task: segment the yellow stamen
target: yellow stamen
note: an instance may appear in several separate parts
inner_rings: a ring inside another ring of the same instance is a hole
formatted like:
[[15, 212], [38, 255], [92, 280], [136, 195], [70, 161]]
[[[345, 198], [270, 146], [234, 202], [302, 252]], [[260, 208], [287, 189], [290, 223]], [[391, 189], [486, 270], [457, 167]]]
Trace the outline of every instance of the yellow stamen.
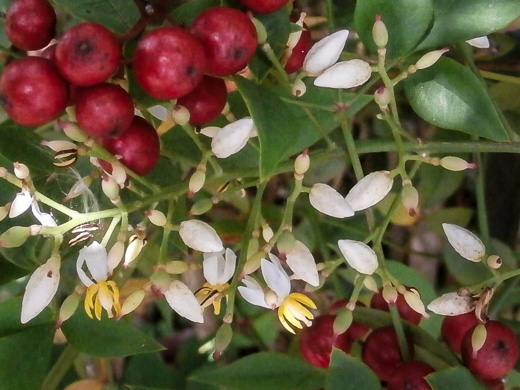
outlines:
[[85, 299], [84, 307], [87, 314], [92, 320], [93, 318], [92, 309], [94, 309], [94, 316], [99, 320], [101, 320], [101, 315], [103, 308], [106, 310], [109, 318], [119, 314], [121, 310], [121, 306], [119, 302], [119, 289], [114, 281], [102, 281], [88, 287]]
[[316, 306], [312, 300], [303, 294], [297, 293], [292, 293], [287, 296], [278, 309], [278, 316], [281, 323], [288, 331], [294, 334], [295, 332], [288, 323], [299, 329], [303, 328], [302, 322], [307, 326], [311, 326], [311, 321], [314, 317], [313, 315], [305, 306], [316, 309]]
[[214, 306], [214, 314], [217, 315], [220, 313], [221, 305], [221, 300], [227, 295], [226, 291], [229, 286], [228, 283], [217, 285], [212, 285], [206, 282], [200, 289], [195, 292], [195, 296], [203, 309], [212, 305]]

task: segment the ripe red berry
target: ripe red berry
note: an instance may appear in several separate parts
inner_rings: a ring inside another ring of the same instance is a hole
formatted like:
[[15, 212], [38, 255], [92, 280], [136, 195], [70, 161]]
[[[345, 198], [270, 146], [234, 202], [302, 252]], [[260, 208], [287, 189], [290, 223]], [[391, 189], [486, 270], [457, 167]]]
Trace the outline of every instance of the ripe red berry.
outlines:
[[179, 27], [159, 27], [148, 33], [139, 41], [134, 54], [133, 67], [137, 80], [143, 89], [150, 95], [158, 99], [168, 100], [180, 97], [190, 92], [198, 85], [202, 78], [206, 67], [206, 60], [203, 47], [200, 42], [187, 31]]
[[245, 13], [235, 9], [227, 7], [214, 7], [205, 10], [197, 16], [190, 28], [191, 33], [197, 37], [201, 42], [205, 50], [207, 62], [207, 72], [213, 75], [220, 76], [225, 76], [234, 74], [243, 69], [250, 61], [254, 55], [257, 45], [257, 33], [254, 25]]
[[239, 0], [242, 4], [251, 10], [255, 12], [264, 14], [273, 12], [277, 11], [285, 6], [288, 2], [288, 0]]
[[[304, 60], [308, 52], [312, 46], [312, 40], [310, 31], [306, 30], [306, 26], [307, 25], [303, 24], [304, 30], [302, 30], [299, 40], [293, 49], [284, 67], [285, 71], [288, 73], [292, 73], [298, 71], [302, 68]], [[293, 17], [290, 21], [296, 21]]]
[[131, 124], [134, 118], [134, 105], [131, 97], [122, 87], [112, 84], [104, 83], [95, 86], [82, 89], [76, 99], [76, 119], [80, 127], [88, 134], [94, 137], [99, 137], [116, 136], [123, 131], [127, 130]]
[[[380, 380], [384, 381], [388, 381], [393, 373], [397, 366], [403, 362], [403, 358], [400, 351], [397, 335], [393, 327], [387, 326], [375, 330], [369, 334], [362, 348], [362, 361], [373, 370]], [[413, 345], [408, 339], [409, 352], [413, 352]]]
[[43, 48], [51, 41], [55, 34], [56, 19], [56, 15], [54, 10], [47, 0], [15, 0], [8, 9], [5, 18], [5, 29], [8, 39], [17, 47], [23, 50], [38, 50]]
[[219, 115], [225, 106], [227, 101], [227, 91], [225, 83], [222, 79], [209, 76], [204, 76], [202, 80], [196, 88], [188, 94], [178, 99], [177, 103], [187, 108], [190, 113], [190, 124], [195, 125], [202, 125], [212, 121], [214, 119]]
[[475, 354], [471, 341], [473, 332], [477, 324], [466, 332], [462, 342], [461, 355], [464, 363], [469, 370], [477, 377], [483, 380], [499, 379], [505, 376], [514, 366], [518, 358], [519, 351], [515, 334], [511, 329], [504, 324], [498, 321], [488, 321], [485, 325], [487, 333], [486, 339], [482, 347]]
[[329, 366], [331, 354], [333, 346], [342, 350], [348, 353], [352, 347], [353, 341], [346, 332], [340, 335], [334, 340], [333, 327], [335, 316], [331, 315], [319, 315], [313, 321], [312, 326], [305, 328], [301, 331], [299, 342], [300, 350], [303, 357], [306, 361], [316, 367], [325, 368]]
[[68, 99], [68, 84], [62, 78], [54, 65], [49, 60], [38, 57], [26, 57], [14, 61], [6, 66], [0, 77], [0, 102], [9, 117], [19, 124], [27, 126], [36, 126], [44, 124], [58, 117], [66, 107]]
[[[407, 303], [402, 294], [398, 294], [398, 297], [395, 303], [397, 307], [400, 317], [405, 320], [417, 325], [421, 321], [422, 315], [413, 310]], [[380, 310], [384, 311], [389, 312], [389, 305], [384, 299], [381, 292], [379, 292], [373, 295], [370, 303], [370, 307]]]
[[156, 131], [144, 118], [135, 115], [133, 121], [129, 128], [116, 137], [109, 137], [100, 139], [102, 146], [115, 155], [121, 156], [121, 162], [139, 175], [145, 175], [151, 171], [155, 166], [159, 158], [160, 150], [160, 142]]
[[84, 22], [76, 25], [67, 30], [58, 42], [56, 49], [56, 62], [59, 70], [64, 77], [73, 84], [84, 86], [91, 86], [105, 81], [115, 73], [119, 66], [121, 55], [121, 47], [115, 35], [105, 27], [99, 24], [91, 22]]
[[456, 353], [460, 354], [463, 337], [467, 331], [476, 325], [478, 321], [473, 311], [457, 316], [446, 316], [443, 320], [441, 330], [442, 337], [450, 348]]
[[430, 384], [423, 378], [435, 370], [429, 365], [423, 362], [417, 361], [409, 361], [401, 364], [395, 369], [387, 384], [387, 390], [431, 390]]

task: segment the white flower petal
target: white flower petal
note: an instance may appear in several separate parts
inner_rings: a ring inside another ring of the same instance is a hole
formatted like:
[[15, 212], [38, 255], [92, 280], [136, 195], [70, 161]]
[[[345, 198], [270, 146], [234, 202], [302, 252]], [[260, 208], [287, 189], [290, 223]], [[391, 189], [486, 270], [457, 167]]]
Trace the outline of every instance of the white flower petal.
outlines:
[[21, 192], [17, 193], [11, 205], [9, 213], [9, 218], [15, 218], [23, 213], [31, 207], [33, 200], [32, 196], [27, 188], [23, 187]]
[[93, 284], [92, 280], [87, 276], [82, 267], [84, 262], [86, 264], [91, 276], [96, 282], [105, 281], [107, 278], [110, 272], [108, 265], [108, 257], [106, 249], [104, 246], [97, 242], [93, 242], [92, 244], [80, 250], [76, 264], [76, 268], [79, 278], [87, 287]]
[[261, 259], [261, 268], [263, 277], [266, 282], [268, 287], [276, 293], [279, 302], [283, 301], [290, 293], [290, 280], [287, 274], [279, 265], [265, 259]]
[[242, 280], [246, 287], [239, 285], [238, 290], [243, 298], [248, 302], [254, 305], [270, 309], [265, 300], [264, 292], [260, 286], [255, 280], [248, 276], [247, 276]]
[[324, 214], [337, 218], [344, 218], [354, 216], [354, 211], [344, 197], [331, 187], [322, 183], [317, 183], [312, 186], [309, 196], [309, 201], [314, 208]]
[[319, 286], [319, 277], [315, 260], [310, 250], [300, 241], [295, 241], [293, 248], [290, 252], [286, 254], [287, 262], [288, 266], [294, 273], [296, 277], [315, 287]]
[[388, 171], [377, 171], [369, 174], [360, 180], [349, 192], [345, 198], [354, 211], [358, 211], [366, 209], [379, 203], [391, 190], [393, 183], [393, 179]]
[[451, 292], [442, 295], [434, 300], [427, 306], [428, 310], [440, 315], [449, 316], [455, 316], [463, 314], [470, 312], [474, 309], [476, 304], [474, 299], [470, 296], [460, 295], [456, 292]]
[[204, 257], [203, 264], [203, 273], [204, 277], [211, 285], [215, 285], [219, 284], [218, 282], [220, 274], [223, 272], [224, 264], [224, 256], [220, 253], [204, 253], [203, 256]]
[[248, 118], [243, 118], [227, 125], [218, 131], [213, 137], [211, 145], [212, 150], [216, 157], [221, 158], [225, 158], [238, 152], [246, 145], [254, 129], [254, 124], [252, 118], [246, 117]]
[[174, 280], [170, 284], [169, 288], [163, 293], [166, 299], [171, 308], [181, 316], [191, 321], [199, 323], [203, 323], [204, 319], [203, 318], [202, 309], [193, 293], [185, 284], [178, 280]]
[[475, 262], [480, 262], [485, 255], [485, 247], [483, 243], [476, 235], [461, 227], [453, 224], [443, 223], [442, 226], [449, 242], [456, 252], [466, 259]]
[[335, 63], [339, 58], [344, 47], [349, 34], [349, 30], [341, 30], [324, 38], [312, 46], [305, 58], [303, 66], [303, 70], [310, 76], [317, 76]]
[[199, 133], [204, 135], [210, 138], [213, 138], [221, 129], [220, 127], [214, 126], [208, 126], [203, 128], [202, 128]]
[[378, 261], [375, 252], [367, 245], [362, 242], [345, 239], [338, 241], [338, 245], [341, 252], [348, 264], [358, 272], [366, 275], [370, 275], [374, 273], [378, 266]]
[[46, 307], [47, 307], [56, 293], [59, 284], [60, 276], [59, 270], [60, 264], [60, 260], [56, 258], [50, 258], [47, 262], [36, 269], [31, 276], [26, 287], [22, 302], [21, 319], [23, 325], [38, 315]]
[[227, 248], [225, 252], [225, 260], [224, 269], [222, 273], [219, 278], [219, 284], [225, 283], [229, 281], [232, 277], [235, 272], [237, 256], [236, 255], [231, 249]]
[[372, 71], [370, 64], [362, 60], [355, 59], [349, 61], [339, 62], [326, 70], [314, 80], [314, 85], [319, 87], [336, 88], [352, 88], [363, 84], [370, 79]]
[[180, 225], [179, 233], [181, 238], [186, 245], [191, 248], [203, 252], [220, 252], [224, 250], [224, 248], [221, 240], [214, 229], [208, 224], [204, 222], [196, 220], [191, 220], [187, 221], [183, 221]]
[[36, 200], [33, 200], [31, 207], [32, 211], [32, 212], [35, 217], [40, 223], [42, 226], [55, 227], [57, 226], [57, 224], [53, 217], [49, 213], [45, 213], [41, 212], [41, 211], [38, 204]]
[[486, 37], [488, 36], [480, 36], [482, 37], [477, 37], [466, 41], [466, 43], [467, 43], [472, 46], [478, 48], [488, 48], [490, 47], [490, 43], [488, 38]]
[[157, 105], [150, 107], [147, 109], [149, 113], [159, 120], [164, 121], [167, 119], [170, 114], [169, 110], [163, 106], [161, 105]]

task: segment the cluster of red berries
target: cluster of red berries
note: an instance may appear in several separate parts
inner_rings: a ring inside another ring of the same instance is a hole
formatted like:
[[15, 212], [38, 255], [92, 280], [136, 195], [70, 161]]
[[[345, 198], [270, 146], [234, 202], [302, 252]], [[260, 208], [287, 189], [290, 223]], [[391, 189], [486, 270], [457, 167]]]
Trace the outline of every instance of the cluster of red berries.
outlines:
[[[316, 317], [311, 327], [303, 329], [300, 335], [299, 345], [303, 358], [312, 365], [322, 368], [329, 367], [331, 351], [334, 346], [350, 354], [354, 341], [359, 340], [362, 344], [361, 357], [363, 362], [372, 369], [381, 381], [385, 382], [387, 390], [403, 390], [407, 389], [430, 390], [430, 386], [424, 377], [433, 372], [434, 368], [423, 362], [415, 360], [404, 361], [396, 332], [391, 325], [371, 330], [364, 325], [354, 321], [346, 333], [334, 336], [333, 325], [336, 314], [325, 314]], [[514, 332], [501, 322], [491, 320], [485, 323], [486, 333], [485, 341], [478, 351], [473, 350], [472, 335], [479, 322], [473, 311], [464, 315], [444, 317], [441, 334], [448, 346], [456, 353], [461, 355], [463, 364], [479, 379], [489, 387], [496, 390], [504, 388], [502, 380], [515, 365], [519, 352]], [[400, 294], [395, 304], [401, 318], [415, 325], [420, 323], [422, 316], [411, 309]], [[375, 309], [389, 311], [389, 306], [380, 293], [375, 293], [371, 299], [370, 306]], [[413, 357], [414, 353], [413, 339], [407, 338], [409, 355]], [[340, 301], [331, 306], [331, 312], [345, 306], [346, 301]]]
[[[8, 38], [19, 49], [26, 51], [41, 50], [39, 54], [13, 60], [6, 66], [0, 78], [0, 103], [9, 117], [19, 124], [27, 126], [39, 126], [59, 117], [68, 105], [74, 105], [76, 120], [81, 129], [115, 155], [121, 156], [121, 162], [139, 174], [144, 175], [151, 171], [158, 161], [160, 150], [159, 138], [153, 126], [142, 118], [134, 115], [134, 102], [127, 91], [110, 80], [113, 76], [121, 74], [122, 52], [120, 39], [104, 26], [91, 22], [80, 23], [70, 28], [52, 45], [48, 46], [55, 36], [56, 26], [56, 13], [47, 0], [15, 0], [6, 13], [5, 27]], [[147, 94], [161, 100], [177, 99], [177, 103], [187, 108], [192, 126], [206, 124], [219, 116], [227, 101], [226, 83], [221, 77], [235, 74], [245, 68], [254, 56], [257, 46], [257, 32], [251, 17], [238, 9], [227, 7], [213, 7], [201, 12], [189, 27], [163, 26], [149, 31], [139, 38], [128, 69], [133, 72], [138, 83]], [[286, 63], [287, 72], [293, 72], [301, 68], [305, 55], [311, 46], [310, 33], [306, 30]], [[288, 0], [270, 0], [258, 1], [242, 0], [244, 6], [255, 12], [266, 13], [281, 9]]]

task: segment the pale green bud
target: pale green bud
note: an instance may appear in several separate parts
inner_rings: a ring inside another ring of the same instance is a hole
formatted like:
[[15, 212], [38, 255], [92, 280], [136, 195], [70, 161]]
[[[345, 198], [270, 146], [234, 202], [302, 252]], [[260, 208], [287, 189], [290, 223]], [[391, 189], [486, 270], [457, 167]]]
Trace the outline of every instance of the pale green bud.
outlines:
[[231, 326], [228, 324], [222, 324], [218, 330], [215, 337], [215, 351], [214, 355], [213, 355], [215, 359], [219, 357], [223, 351], [227, 348], [230, 343], [232, 339], [233, 333]]
[[380, 48], [382, 48], [386, 46], [388, 42], [388, 32], [386, 26], [382, 20], [381, 19], [381, 15], [376, 15], [376, 21], [373, 26], [372, 33], [373, 39], [376, 45]]
[[189, 212], [190, 215], [201, 215], [207, 212], [212, 208], [213, 204], [212, 200], [208, 198], [204, 199], [199, 200], [193, 204]]
[[15, 226], [10, 228], [6, 231], [0, 235], [0, 248], [11, 248], [18, 247], [24, 244], [28, 238], [31, 234], [31, 228], [24, 226]]
[[338, 335], [343, 333], [346, 332], [351, 325], [353, 321], [353, 316], [352, 311], [349, 310], [345, 308], [338, 311], [335, 319], [333, 325], [333, 330], [335, 335]]

